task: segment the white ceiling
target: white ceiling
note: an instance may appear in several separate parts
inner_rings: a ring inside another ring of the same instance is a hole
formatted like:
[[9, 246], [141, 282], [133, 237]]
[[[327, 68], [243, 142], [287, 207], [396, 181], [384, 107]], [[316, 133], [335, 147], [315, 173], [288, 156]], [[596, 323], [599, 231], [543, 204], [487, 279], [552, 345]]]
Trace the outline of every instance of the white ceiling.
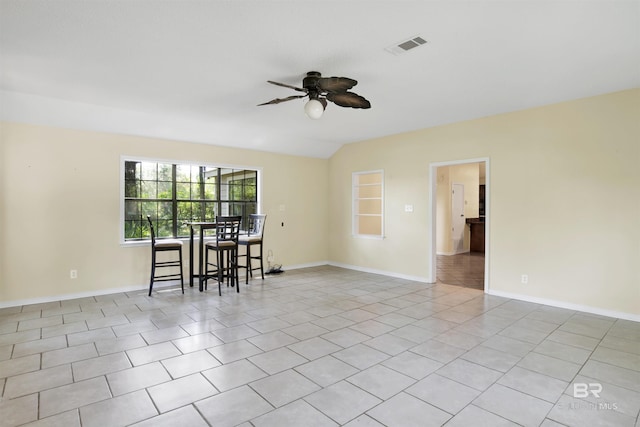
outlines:
[[[595, 1], [507, 0], [503, 1], [301, 0], [290, 1], [200, 0], [0, 0], [0, 118], [5, 120], [172, 139], [326, 158], [346, 143], [640, 86], [640, 1], [599, 0]], [[312, 121], [303, 114], [303, 100], [258, 107], [262, 102], [299, 93], [266, 83], [268, 79], [299, 86], [307, 70], [359, 80], [353, 91], [371, 100], [371, 110], [347, 109], [330, 104], [321, 120]], [[429, 43], [397, 56], [384, 49], [419, 34]]]

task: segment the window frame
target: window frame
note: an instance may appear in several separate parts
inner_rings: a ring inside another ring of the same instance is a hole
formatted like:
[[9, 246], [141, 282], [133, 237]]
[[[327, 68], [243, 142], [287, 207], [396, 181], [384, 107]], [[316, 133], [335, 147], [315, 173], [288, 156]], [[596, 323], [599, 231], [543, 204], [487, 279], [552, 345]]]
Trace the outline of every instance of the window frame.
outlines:
[[[372, 239], [385, 239], [385, 190], [384, 169], [377, 170], [371, 170], [352, 172], [352, 210], [351, 214], [352, 218], [352, 236], [357, 238]], [[363, 234], [358, 232], [360, 229], [359, 225], [360, 223], [359, 219], [366, 216], [380, 216], [380, 234]], [[380, 200], [380, 214], [363, 214], [359, 213], [359, 202], [363, 200]], [[359, 197], [359, 187], [378, 185], [380, 186], [380, 197]], [[370, 175], [373, 174], [380, 174], [380, 183], [360, 185], [358, 178], [362, 175]]]
[[[125, 184], [126, 162], [144, 162], [161, 164], [180, 165], [195, 167], [203, 167], [220, 169], [243, 170], [250, 170], [256, 172], [256, 213], [261, 213], [262, 189], [262, 167], [222, 163], [216, 163], [175, 159], [122, 155], [120, 156], [119, 179], [119, 221], [118, 225], [119, 229], [119, 242], [121, 246], [140, 246], [149, 244], [150, 238], [135, 239], [125, 240], [125, 205], [126, 199]], [[170, 238], [188, 241], [188, 236], [170, 237]], [[175, 203], [176, 185], [173, 189], [174, 196], [171, 200]], [[216, 201], [221, 200], [219, 192], [216, 196]], [[177, 183], [175, 175], [172, 182]], [[174, 216], [178, 212], [174, 209]]]

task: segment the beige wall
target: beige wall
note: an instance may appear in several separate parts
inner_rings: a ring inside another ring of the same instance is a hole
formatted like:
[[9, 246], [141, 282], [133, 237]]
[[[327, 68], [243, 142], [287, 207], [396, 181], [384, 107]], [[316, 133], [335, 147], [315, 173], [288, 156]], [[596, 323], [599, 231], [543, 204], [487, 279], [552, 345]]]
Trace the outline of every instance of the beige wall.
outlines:
[[[1, 169], [0, 193], [1, 198], [0, 225], [2, 260], [0, 275], [0, 303], [7, 305], [14, 301], [105, 291], [147, 284], [150, 264], [150, 246], [122, 247], [119, 242], [120, 212], [120, 160], [122, 155], [263, 168], [262, 211], [267, 214], [265, 234], [265, 251], [273, 250], [274, 262], [285, 266], [319, 263], [328, 260], [327, 211], [328, 188], [326, 160], [298, 157], [198, 144], [16, 124], [3, 123], [0, 136]], [[73, 268], [78, 270], [78, 279], [71, 280], [68, 271]]]
[[[531, 299], [541, 299], [640, 316], [640, 167], [640, 90], [632, 90], [438, 127], [346, 145], [329, 160], [313, 159], [170, 141], [4, 123], [0, 129], [0, 303], [106, 291], [129, 286], [144, 286], [148, 280], [149, 246], [123, 247], [118, 242], [120, 222], [119, 177], [121, 155], [263, 167], [263, 211], [268, 214], [265, 236], [267, 250], [273, 250], [275, 261], [285, 267], [326, 262], [423, 280], [431, 277], [428, 260], [430, 256], [429, 163], [489, 158], [489, 291]], [[378, 169], [385, 171], [385, 239], [353, 238], [351, 232], [351, 172]], [[69, 269], [76, 268], [80, 278], [69, 280]], [[529, 285], [520, 284], [520, 275], [529, 274]], [[404, 204], [414, 205], [412, 213], [404, 211]]]
[[[330, 253], [333, 263], [423, 279], [430, 277], [429, 200], [429, 163], [489, 157], [490, 204], [489, 271], [490, 291], [580, 306], [640, 315], [640, 166], [640, 90], [630, 90], [611, 94], [443, 126], [346, 145], [329, 160], [330, 200]], [[350, 183], [352, 171], [385, 169], [385, 240], [373, 241], [354, 238], [350, 232]], [[529, 274], [529, 284], [520, 284], [521, 274]], [[404, 204], [414, 204], [413, 213], [404, 212]]]

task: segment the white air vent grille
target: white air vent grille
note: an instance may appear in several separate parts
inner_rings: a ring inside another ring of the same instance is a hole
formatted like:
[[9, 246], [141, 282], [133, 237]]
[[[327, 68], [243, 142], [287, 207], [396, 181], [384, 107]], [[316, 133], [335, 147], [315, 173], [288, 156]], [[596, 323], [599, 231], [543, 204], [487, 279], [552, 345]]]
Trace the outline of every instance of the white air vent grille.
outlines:
[[428, 42], [418, 35], [414, 37], [400, 42], [390, 46], [384, 49], [395, 55], [403, 53], [427, 43]]

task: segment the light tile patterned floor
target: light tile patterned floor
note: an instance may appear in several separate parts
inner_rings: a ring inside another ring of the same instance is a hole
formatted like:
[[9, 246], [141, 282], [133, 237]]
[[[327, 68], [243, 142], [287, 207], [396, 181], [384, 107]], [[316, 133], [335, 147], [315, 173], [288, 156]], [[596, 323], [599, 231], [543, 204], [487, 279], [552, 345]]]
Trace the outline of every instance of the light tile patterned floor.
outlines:
[[0, 426], [244, 426], [545, 426], [640, 426], [640, 324], [485, 295], [479, 290], [442, 284], [431, 285], [326, 266], [290, 271], [242, 286], [240, 295], [226, 288], [221, 298], [214, 287], [205, 294], [189, 287], [183, 297], [177, 288], [161, 288], [149, 298], [144, 291], [0, 309]]

